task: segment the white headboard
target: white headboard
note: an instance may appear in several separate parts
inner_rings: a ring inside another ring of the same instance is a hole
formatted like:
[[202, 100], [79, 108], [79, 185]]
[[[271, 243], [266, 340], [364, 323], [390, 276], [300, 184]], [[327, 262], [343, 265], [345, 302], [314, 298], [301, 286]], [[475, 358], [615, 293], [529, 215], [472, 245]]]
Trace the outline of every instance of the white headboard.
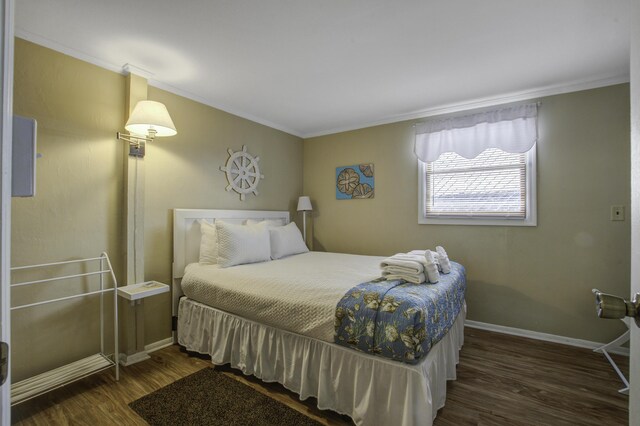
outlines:
[[267, 219], [275, 220], [280, 219], [285, 224], [289, 223], [289, 211], [230, 210], [184, 209], [174, 209], [173, 244], [172, 289], [172, 315], [177, 317], [179, 299], [182, 295], [181, 282], [185, 268], [189, 263], [198, 262], [201, 236], [199, 219], [204, 219], [212, 223], [217, 219], [221, 219], [227, 222], [242, 224], [248, 219], [260, 220]]

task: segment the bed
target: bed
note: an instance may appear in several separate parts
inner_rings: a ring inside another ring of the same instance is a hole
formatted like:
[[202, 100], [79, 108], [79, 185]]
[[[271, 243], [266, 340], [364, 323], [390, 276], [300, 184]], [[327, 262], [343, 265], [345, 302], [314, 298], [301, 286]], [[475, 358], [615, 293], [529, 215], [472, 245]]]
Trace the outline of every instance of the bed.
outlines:
[[[175, 209], [174, 216], [173, 310], [177, 320], [176, 341], [189, 350], [210, 355], [214, 364], [228, 364], [267, 382], [278, 382], [304, 399], [316, 397], [319, 409], [329, 409], [350, 416], [356, 424], [397, 424], [406, 425], [431, 424], [446, 398], [446, 381], [455, 379], [459, 351], [463, 343], [463, 332], [466, 307], [462, 308], [443, 337], [415, 364], [404, 363], [340, 346], [332, 341], [336, 304], [346, 291], [379, 275], [377, 266], [382, 258], [328, 253], [307, 253], [265, 263], [220, 269], [215, 266], [198, 265], [200, 234], [199, 219], [240, 223], [248, 219], [289, 221], [289, 212]], [[263, 294], [245, 293], [239, 289], [250, 287], [252, 274], [261, 279], [256, 291]], [[305, 281], [289, 282], [296, 269], [305, 270]], [[181, 284], [186, 268], [189, 278], [185, 282], [186, 298]], [[206, 281], [214, 281], [216, 285], [208, 288]], [[244, 280], [248, 285], [237, 285], [238, 280]]]

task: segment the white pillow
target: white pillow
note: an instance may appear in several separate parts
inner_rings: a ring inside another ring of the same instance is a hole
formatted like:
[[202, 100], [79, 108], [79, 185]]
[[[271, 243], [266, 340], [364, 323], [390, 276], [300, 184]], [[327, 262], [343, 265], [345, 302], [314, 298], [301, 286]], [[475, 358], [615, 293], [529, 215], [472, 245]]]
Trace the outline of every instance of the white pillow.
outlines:
[[239, 225], [216, 221], [216, 227], [218, 239], [218, 253], [217, 262], [222, 268], [236, 265], [266, 261], [270, 260], [270, 241], [269, 232], [267, 228], [263, 226], [249, 226]]
[[303, 239], [300, 231], [294, 222], [292, 222], [285, 226], [274, 227], [267, 229], [270, 235], [271, 253], [271, 258], [275, 260], [283, 257], [301, 253], [304, 253], [309, 251]]
[[251, 219], [247, 219], [245, 223], [245, 224], [249, 226], [262, 225], [269, 227], [275, 227], [282, 226], [283, 224], [281, 220], [265, 220], [259, 221]]
[[200, 222], [201, 236], [199, 264], [217, 264], [218, 250], [218, 244], [216, 226], [202, 219], [198, 220], [199, 224]]

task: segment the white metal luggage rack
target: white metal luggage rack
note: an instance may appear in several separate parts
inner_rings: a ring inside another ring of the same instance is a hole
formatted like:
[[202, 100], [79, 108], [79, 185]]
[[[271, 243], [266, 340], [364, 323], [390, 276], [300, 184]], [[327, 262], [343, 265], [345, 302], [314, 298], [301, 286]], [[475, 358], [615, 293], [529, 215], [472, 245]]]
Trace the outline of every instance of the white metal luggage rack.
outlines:
[[[99, 271], [81, 273], [73, 275], [59, 276], [31, 281], [12, 283], [11, 287], [24, 286], [91, 276], [99, 275], [100, 289], [63, 297], [11, 307], [11, 311], [30, 308], [41, 305], [90, 296], [100, 296], [100, 352], [79, 360], [12, 384], [11, 389], [11, 404], [14, 405], [25, 401], [47, 392], [111, 367], [115, 366], [115, 379], [119, 381], [119, 366], [117, 362], [118, 346], [118, 337], [117, 286], [117, 282], [107, 253], [102, 253], [99, 257], [11, 268], [11, 271], [25, 270], [77, 263], [99, 262]], [[109, 292], [113, 293], [114, 315], [113, 327], [114, 345], [114, 355], [111, 357], [105, 353], [104, 331], [105, 327], [104, 314], [104, 296]], [[112, 277], [113, 286], [105, 289], [105, 277], [108, 273]]]
[[628, 316], [620, 320], [624, 322], [628, 329], [622, 335], [610, 342], [595, 349], [594, 352], [602, 353], [609, 362], [623, 383], [625, 387], [619, 390], [618, 392], [629, 396], [630, 385], [628, 380], [617, 365], [610, 355], [608, 351], [614, 351], [621, 348], [624, 344], [630, 340], [630, 326], [631, 320]]

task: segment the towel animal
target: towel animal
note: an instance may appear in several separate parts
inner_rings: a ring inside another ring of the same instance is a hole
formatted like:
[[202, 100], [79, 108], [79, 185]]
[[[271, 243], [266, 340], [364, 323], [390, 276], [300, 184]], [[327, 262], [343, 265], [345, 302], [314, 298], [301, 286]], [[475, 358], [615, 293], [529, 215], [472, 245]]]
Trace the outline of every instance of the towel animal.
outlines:
[[438, 254], [443, 273], [447, 274], [450, 273], [451, 269], [450, 261], [447, 253], [443, 247], [441, 246], [437, 246], [436, 249], [437, 254]]
[[428, 251], [432, 253], [437, 265], [439, 272], [446, 274], [450, 273], [451, 269], [450, 261], [447, 254], [445, 250], [442, 246], [437, 246], [435, 251], [429, 250], [414, 250], [408, 253], [410, 254], [419, 255], [424, 255]]

